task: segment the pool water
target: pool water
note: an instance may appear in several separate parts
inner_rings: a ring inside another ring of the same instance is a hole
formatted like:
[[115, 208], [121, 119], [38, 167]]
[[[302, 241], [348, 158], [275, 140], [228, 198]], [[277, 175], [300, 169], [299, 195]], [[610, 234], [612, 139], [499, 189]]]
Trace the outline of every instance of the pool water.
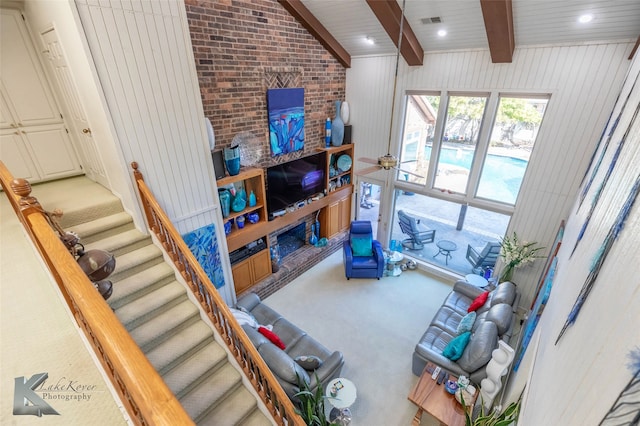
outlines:
[[[483, 168], [477, 193], [478, 197], [497, 201], [514, 205], [528, 164], [526, 160], [500, 155], [488, 154]], [[474, 154], [473, 150], [449, 148], [442, 148], [439, 163], [457, 166], [470, 170]], [[426, 154], [427, 160], [430, 160], [431, 152], [431, 146], [426, 147]]]

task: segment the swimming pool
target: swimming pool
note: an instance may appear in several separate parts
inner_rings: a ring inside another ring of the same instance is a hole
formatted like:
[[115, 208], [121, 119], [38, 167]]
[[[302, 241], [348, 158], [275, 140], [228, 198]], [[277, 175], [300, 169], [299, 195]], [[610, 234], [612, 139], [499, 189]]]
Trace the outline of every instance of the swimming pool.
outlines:
[[[488, 154], [485, 161], [478, 188], [477, 195], [479, 197], [506, 203], [511, 204], [515, 204], [526, 169], [528, 161], [521, 159], [505, 156], [492, 154]], [[440, 163], [464, 168], [470, 170], [473, 159], [474, 151], [466, 149], [446, 148], [442, 148], [440, 156]], [[431, 149], [429, 145], [426, 149], [426, 158], [430, 161]]]

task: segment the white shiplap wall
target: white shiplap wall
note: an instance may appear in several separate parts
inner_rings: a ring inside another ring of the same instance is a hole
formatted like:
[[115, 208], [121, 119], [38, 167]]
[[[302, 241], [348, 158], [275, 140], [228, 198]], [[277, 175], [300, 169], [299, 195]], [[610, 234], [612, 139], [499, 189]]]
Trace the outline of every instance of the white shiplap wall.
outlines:
[[[558, 254], [558, 267], [549, 299], [536, 330], [540, 337], [539, 348], [527, 350], [527, 355], [535, 359], [527, 385], [526, 395], [519, 425], [599, 425], [633, 375], [629, 354], [638, 347], [640, 340], [638, 329], [640, 322], [640, 266], [640, 198], [636, 200], [619, 235], [604, 262], [593, 287], [574, 324], [570, 326], [557, 344], [556, 339], [588, 276], [594, 259], [629, 195], [631, 187], [640, 174], [640, 116], [630, 128], [634, 113], [640, 104], [640, 58], [636, 55], [620, 99], [613, 110], [613, 118], [618, 117], [623, 101], [631, 94], [587, 196], [580, 208], [577, 200], [571, 204], [562, 245]], [[590, 210], [594, 194], [602, 184], [618, 145], [623, 138], [625, 142], [608, 181], [593, 211], [589, 225], [575, 253], [571, 254], [578, 236]], [[525, 385], [519, 370], [511, 396], [514, 400]], [[637, 393], [626, 401], [638, 401]], [[629, 412], [637, 412], [637, 407], [629, 406]], [[606, 424], [628, 424], [628, 420]], [[625, 131], [631, 129], [625, 139]]]
[[201, 102], [183, 3], [169, 0], [143, 1], [117, 1], [77, 0], [76, 4], [112, 118], [120, 149], [127, 165], [132, 161], [137, 161], [148, 185], [164, 209], [182, 234], [215, 222], [214, 180], [206, 133], [203, 126]]
[[[119, 150], [131, 177], [129, 164], [136, 160], [148, 186], [181, 235], [215, 223], [218, 246], [221, 251], [227, 250], [221, 215], [217, 214], [218, 201], [215, 181], [188, 27], [184, 2], [175, 0], [127, 1], [76, 0], [76, 5], [110, 114]], [[218, 291], [229, 304], [235, 300], [235, 292], [231, 285], [225, 285]], [[226, 284], [232, 282], [230, 266], [226, 261], [223, 265]]]
[[[566, 218], [589, 160], [616, 98], [629, 65], [628, 57], [633, 44], [627, 42], [558, 46], [540, 46], [517, 48], [511, 64], [492, 64], [488, 50], [476, 50], [426, 53], [423, 67], [408, 67], [402, 60], [399, 72], [391, 153], [397, 156], [399, 134], [401, 127], [403, 97], [406, 90], [467, 91], [522, 93], [550, 93], [551, 97], [510, 226], [510, 232], [514, 230], [522, 237], [548, 247], [552, 244], [560, 221]], [[395, 60], [395, 56], [352, 58], [352, 68], [347, 71], [346, 99], [350, 102], [356, 153], [356, 157], [377, 157], [386, 152]], [[516, 271], [515, 279], [523, 293], [523, 305], [528, 306], [544, 262], [540, 261], [533, 266]], [[356, 162], [356, 169], [365, 166]], [[379, 171], [375, 177], [385, 177]]]

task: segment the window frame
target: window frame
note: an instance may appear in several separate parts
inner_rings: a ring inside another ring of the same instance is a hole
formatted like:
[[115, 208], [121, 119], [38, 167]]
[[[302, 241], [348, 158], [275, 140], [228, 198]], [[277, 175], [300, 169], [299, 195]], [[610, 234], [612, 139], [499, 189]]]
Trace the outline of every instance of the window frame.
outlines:
[[[398, 157], [403, 149], [405, 134], [408, 104], [411, 96], [439, 96], [440, 100], [437, 114], [431, 151], [431, 157], [424, 185], [414, 182], [407, 181], [400, 178], [402, 172], [397, 172], [394, 176], [393, 183], [394, 189], [406, 190], [433, 197], [491, 211], [508, 215], [513, 215], [518, 199], [512, 204], [480, 197], [477, 194], [483, 169], [490, 145], [491, 135], [494, 129], [497, 112], [502, 98], [546, 99], [547, 103], [540, 127], [543, 125], [545, 115], [551, 101], [551, 93], [528, 93], [524, 91], [507, 92], [503, 91], [406, 90], [403, 96], [403, 112], [400, 130], [400, 136], [397, 146]], [[437, 167], [442, 147], [444, 129], [448, 113], [450, 96], [486, 97], [485, 107], [481, 122], [476, 146], [467, 182], [465, 194], [444, 191], [435, 187]], [[438, 161], [433, 161], [436, 152]]]

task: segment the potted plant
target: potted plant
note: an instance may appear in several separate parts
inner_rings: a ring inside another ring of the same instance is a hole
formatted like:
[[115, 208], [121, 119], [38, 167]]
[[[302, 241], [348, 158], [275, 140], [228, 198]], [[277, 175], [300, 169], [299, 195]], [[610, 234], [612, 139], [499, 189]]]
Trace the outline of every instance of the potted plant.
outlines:
[[516, 268], [521, 265], [532, 262], [537, 258], [543, 257], [537, 254], [539, 251], [544, 249], [544, 247], [535, 247], [537, 243], [533, 242], [520, 241], [515, 231], [511, 237], [508, 236], [501, 239], [501, 247], [500, 256], [505, 260], [505, 267], [501, 274], [500, 279], [501, 282], [512, 280], [513, 273]]
[[[489, 413], [485, 413], [484, 408], [484, 404], [480, 404], [481, 408], [479, 415], [473, 420], [472, 416], [469, 411], [473, 411], [471, 406], [469, 410], [465, 410], [465, 422], [466, 426], [508, 426], [517, 421], [519, 415], [521, 403], [521, 399], [518, 400], [509, 404], [503, 412], [496, 409], [491, 410]], [[461, 400], [463, 407], [466, 406], [463, 397], [461, 393]]]
[[[322, 385], [318, 385], [315, 391], [311, 390], [308, 383], [298, 377], [298, 380], [300, 391], [295, 394], [295, 396], [298, 400], [296, 411], [303, 419], [308, 426], [332, 426], [333, 424], [326, 418], [325, 409], [325, 397]], [[320, 381], [316, 374], [316, 382]]]

